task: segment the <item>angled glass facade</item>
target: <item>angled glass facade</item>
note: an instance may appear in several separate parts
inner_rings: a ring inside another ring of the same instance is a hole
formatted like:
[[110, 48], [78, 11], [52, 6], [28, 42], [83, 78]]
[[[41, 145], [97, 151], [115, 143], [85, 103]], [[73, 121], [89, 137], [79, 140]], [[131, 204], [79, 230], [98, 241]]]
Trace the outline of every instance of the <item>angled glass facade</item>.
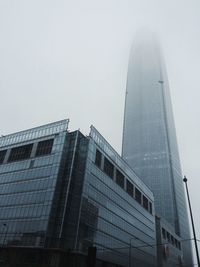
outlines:
[[50, 216], [57, 183], [57, 178], [59, 174], [59, 169], [68, 122], [66, 120], [10, 135], [0, 138], [0, 152], [2, 156], [0, 164], [0, 245], [6, 245], [35, 246], [44, 246], [46, 241]]
[[[133, 47], [130, 59], [127, 84], [124, 122], [123, 139], [122, 156], [135, 171], [142, 180], [150, 187], [154, 194], [155, 198], [155, 205], [156, 213], [170, 223], [174, 228], [177, 234], [184, 239], [190, 239], [189, 225], [183, 184], [174, 123], [168, 81], [160, 47], [158, 43], [153, 36], [147, 36], [137, 41]], [[192, 264], [192, 258], [190, 241], [184, 241], [183, 246], [185, 265]]]
[[[97, 248], [97, 257], [105, 259], [109, 262], [114, 262], [124, 266], [141, 266], [145, 267], [156, 266], [156, 245], [154, 202], [153, 194], [149, 189], [137, 176], [126, 163], [99, 133], [93, 126], [90, 132], [87, 163], [85, 180], [83, 190], [83, 205], [80, 217], [80, 231], [78, 239], [80, 248], [83, 249], [90, 244], [94, 244]], [[140, 199], [137, 200], [136, 191], [140, 192]]]
[[68, 120], [64, 120], [0, 138], [0, 206], [0, 245], [5, 246], [20, 246], [69, 249], [73, 251], [87, 254], [89, 246], [97, 246], [97, 258], [102, 261], [106, 261], [116, 265], [126, 267], [138, 265], [142, 267], [156, 267], [156, 240], [154, 198], [152, 192], [137, 176], [126, 163], [98, 132], [95, 128], [91, 127], [90, 135], [86, 138], [80, 131], [68, 132]]

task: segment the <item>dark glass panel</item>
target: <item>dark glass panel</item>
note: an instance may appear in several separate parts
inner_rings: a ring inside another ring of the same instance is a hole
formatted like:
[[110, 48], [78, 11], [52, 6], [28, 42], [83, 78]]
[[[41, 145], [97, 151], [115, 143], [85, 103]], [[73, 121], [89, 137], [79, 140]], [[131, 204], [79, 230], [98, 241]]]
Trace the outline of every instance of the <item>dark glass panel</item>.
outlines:
[[123, 174], [118, 170], [116, 172], [116, 182], [120, 187], [124, 188], [124, 180], [125, 178]]
[[114, 174], [114, 165], [106, 158], [104, 158], [104, 171], [109, 177], [113, 178]]
[[7, 150], [3, 150], [1, 151], [0, 152], [0, 164], [3, 163]]
[[137, 202], [141, 204], [141, 193], [136, 187], [135, 189], [135, 198]]
[[166, 239], [166, 232], [164, 228], [162, 228], [162, 235], [163, 239]]
[[50, 140], [40, 141], [38, 144], [36, 152], [36, 156], [46, 155], [51, 153], [54, 139], [48, 139]]
[[8, 162], [10, 162], [22, 160], [30, 158], [31, 153], [33, 145], [34, 144], [30, 144], [21, 146], [13, 148], [12, 147], [8, 160]]
[[133, 185], [128, 179], [127, 181], [127, 186], [126, 190], [128, 194], [132, 197], [133, 197]]
[[95, 164], [100, 168], [101, 167], [102, 157], [102, 153], [97, 149], [96, 151]]
[[152, 204], [153, 203], [149, 202], [149, 211], [152, 215]]
[[169, 243], [170, 241], [170, 235], [167, 231], [167, 239]]
[[148, 200], [144, 195], [143, 197], [143, 206], [147, 211], [148, 209]]

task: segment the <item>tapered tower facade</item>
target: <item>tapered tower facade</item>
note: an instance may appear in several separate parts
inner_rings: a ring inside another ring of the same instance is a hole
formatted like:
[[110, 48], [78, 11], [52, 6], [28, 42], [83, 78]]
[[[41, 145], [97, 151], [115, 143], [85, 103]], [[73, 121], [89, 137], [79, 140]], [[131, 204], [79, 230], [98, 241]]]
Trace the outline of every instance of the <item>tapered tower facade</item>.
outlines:
[[140, 37], [133, 46], [130, 57], [127, 81], [124, 121], [122, 153], [123, 157], [144, 182], [148, 185], [153, 192], [155, 197], [155, 208], [158, 215], [170, 223], [174, 228], [176, 233], [181, 237], [185, 266], [192, 266], [193, 262], [192, 257], [189, 224], [184, 190], [179, 156], [173, 115], [168, 80], [164, 62], [159, 43], [154, 36], [149, 34], [144, 37]]

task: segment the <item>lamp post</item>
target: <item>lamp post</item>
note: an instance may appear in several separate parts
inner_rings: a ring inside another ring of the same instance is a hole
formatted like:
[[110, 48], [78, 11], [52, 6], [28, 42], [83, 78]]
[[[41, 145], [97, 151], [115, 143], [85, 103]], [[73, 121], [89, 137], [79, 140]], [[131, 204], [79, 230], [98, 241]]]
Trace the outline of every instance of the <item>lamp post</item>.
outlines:
[[195, 247], [197, 259], [197, 263], [198, 267], [200, 267], [200, 262], [198, 250], [196, 235], [195, 230], [193, 217], [192, 212], [190, 200], [188, 188], [187, 184], [187, 180], [186, 176], [184, 176], [183, 181], [185, 183], [187, 196], [189, 206], [190, 214], [192, 225], [193, 233], [194, 237]]

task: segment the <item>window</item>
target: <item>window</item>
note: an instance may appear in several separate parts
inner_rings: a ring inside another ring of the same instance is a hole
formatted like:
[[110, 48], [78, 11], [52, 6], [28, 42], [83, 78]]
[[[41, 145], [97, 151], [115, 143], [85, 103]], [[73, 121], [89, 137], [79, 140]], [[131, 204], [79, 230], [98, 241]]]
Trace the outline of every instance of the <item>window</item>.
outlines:
[[167, 238], [168, 242], [172, 241], [170, 239], [170, 235], [167, 231]]
[[25, 145], [13, 148], [11, 150], [8, 160], [8, 162], [10, 162], [22, 160], [30, 158], [31, 153], [33, 145], [34, 144], [28, 144], [30, 145]]
[[104, 161], [104, 171], [109, 177], [113, 178], [114, 174], [114, 166], [105, 156]]
[[135, 198], [137, 202], [141, 204], [141, 193], [136, 187], [135, 189]]
[[3, 163], [7, 150], [3, 150], [1, 151], [0, 152], [0, 164]]
[[126, 190], [128, 194], [132, 197], [133, 197], [133, 184], [128, 180], [126, 180], [127, 185]]
[[95, 163], [100, 169], [101, 167], [102, 157], [102, 153], [97, 149], [96, 152]]
[[152, 215], [152, 204], [153, 203], [149, 202], [149, 211]]
[[46, 155], [51, 153], [53, 145], [53, 143], [54, 139], [48, 139], [50, 140], [40, 141], [38, 144], [36, 152], [36, 156]]
[[143, 194], [143, 206], [147, 211], [148, 209], [148, 200]]
[[166, 232], [164, 228], [162, 228], [162, 235], [163, 239], [166, 239]]
[[118, 170], [116, 170], [116, 182], [120, 187], [124, 188], [124, 175]]

